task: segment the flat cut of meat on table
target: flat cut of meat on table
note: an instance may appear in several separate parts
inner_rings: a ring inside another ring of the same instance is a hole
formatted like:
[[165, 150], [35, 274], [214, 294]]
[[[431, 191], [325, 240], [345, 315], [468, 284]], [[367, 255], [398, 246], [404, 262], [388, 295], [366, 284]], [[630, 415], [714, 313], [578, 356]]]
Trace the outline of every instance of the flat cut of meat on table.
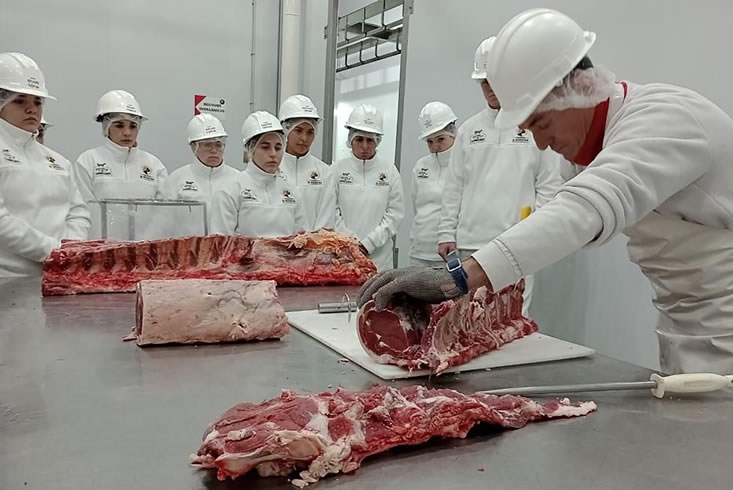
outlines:
[[289, 328], [285, 311], [279, 300], [275, 281], [214, 280], [188, 279], [187, 280], [167, 281], [148, 280], [139, 282], [137, 286], [135, 335], [138, 345], [181, 343], [210, 343], [278, 339], [288, 334]]
[[473, 290], [468, 294], [454, 300], [448, 300], [434, 307], [406, 296], [394, 296], [384, 311], [376, 311], [373, 299], [360, 309], [357, 321], [358, 336], [362, 346], [369, 355], [379, 363], [396, 365], [410, 369], [429, 369], [434, 373], [440, 373], [451, 367], [462, 364], [510, 342], [536, 332], [538, 328], [536, 322], [522, 315], [524, 280], [494, 293], [483, 287]]
[[397, 446], [422, 444], [433, 438], [465, 438], [471, 428], [480, 423], [490, 424], [510, 429], [519, 429], [528, 423], [553, 418], [583, 416], [597, 409], [595, 402], [571, 402], [566, 399], [540, 402], [517, 396], [508, 395], [500, 396], [478, 393], [467, 395], [448, 389], [428, 389], [421, 386], [411, 386], [399, 389], [385, 386], [377, 386], [365, 392], [351, 392], [340, 389], [333, 393], [299, 394], [284, 390], [280, 397], [259, 403], [242, 403], [228, 410], [210, 426], [197, 454], [192, 456], [192, 464], [205, 468], [217, 469], [218, 479], [235, 478], [255, 469], [262, 476], [291, 476], [293, 485], [301, 487], [314, 482], [329, 474], [354, 472], [366, 457], [383, 452]]
[[71, 241], [54, 250], [44, 264], [42, 291], [44, 296], [85, 293], [134, 292], [136, 284], [142, 280], [207, 279], [274, 280], [279, 285], [307, 286], [314, 285], [359, 285], [376, 272], [375, 264], [359, 249], [359, 242], [352, 237], [325, 230], [303, 233], [289, 237], [269, 239], [238, 236], [211, 235], [136, 242], [97, 241]]

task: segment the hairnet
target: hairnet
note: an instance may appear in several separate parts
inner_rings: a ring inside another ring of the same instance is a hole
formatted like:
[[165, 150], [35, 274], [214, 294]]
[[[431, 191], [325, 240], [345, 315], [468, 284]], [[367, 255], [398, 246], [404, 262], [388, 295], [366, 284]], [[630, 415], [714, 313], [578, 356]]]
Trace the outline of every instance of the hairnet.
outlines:
[[124, 113], [108, 113], [103, 115], [101, 122], [103, 130], [103, 135], [108, 138], [109, 134], [109, 128], [114, 122], [126, 120], [138, 123], [138, 127], [140, 127], [142, 123], [142, 117]]
[[577, 68], [570, 72], [542, 101], [534, 112], [545, 112], [555, 110], [562, 110], [574, 108], [589, 108], [597, 105], [610, 97], [615, 89], [615, 75], [601, 65], [583, 69]]
[[0, 89], [0, 111], [6, 105], [16, 98], [20, 94], [4, 89]]
[[248, 140], [244, 145], [244, 149], [243, 162], [248, 163], [249, 161], [253, 161], [254, 152], [259, 143], [264, 135], [274, 133], [280, 136], [281, 141], [284, 146], [285, 142], [285, 137], [283, 133], [279, 131], [271, 131], [262, 133]]
[[294, 118], [290, 119], [286, 119], [280, 123], [285, 131], [285, 136], [287, 136], [292, 130], [298, 126], [303, 123], [307, 123], [313, 127], [313, 128], [317, 133], [319, 120], [312, 118]]
[[445, 127], [426, 136], [422, 139], [426, 140], [429, 138], [435, 138], [441, 136], [450, 136], [455, 138], [457, 131], [456, 122], [451, 122]]
[[381, 142], [382, 136], [375, 133], [349, 128], [347, 143], [347, 147], [351, 149], [353, 139], [359, 136], [375, 141], [378, 147]]

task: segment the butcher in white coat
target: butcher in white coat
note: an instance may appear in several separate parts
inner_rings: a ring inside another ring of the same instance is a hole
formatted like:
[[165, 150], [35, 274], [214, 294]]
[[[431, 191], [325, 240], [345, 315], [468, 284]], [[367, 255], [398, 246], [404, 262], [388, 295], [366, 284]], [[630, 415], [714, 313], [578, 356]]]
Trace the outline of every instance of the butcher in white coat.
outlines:
[[399, 172], [393, 163], [377, 156], [377, 147], [381, 139], [383, 118], [381, 113], [376, 107], [369, 105], [361, 105], [353, 110], [345, 126], [349, 129], [347, 142], [352, 154], [334, 164], [334, 172], [337, 179], [337, 200], [339, 228], [356, 236], [360, 242], [364, 252], [368, 254], [380, 271], [393, 268], [393, 241], [404, 215], [404, 193]]
[[248, 116], [243, 125], [242, 131], [245, 150], [245, 159], [249, 161], [245, 170], [241, 172], [238, 178], [213, 195], [211, 209], [211, 232], [217, 234], [239, 234], [251, 237], [278, 237], [289, 236], [305, 230], [305, 218], [297, 188], [279, 172], [284, 146], [284, 131], [278, 119], [273, 115], [264, 111], [256, 111]]
[[[642, 85], [618, 81], [607, 70], [593, 65], [587, 54], [597, 37], [561, 13], [547, 9], [533, 9], [518, 14], [500, 31], [489, 55], [488, 77], [502, 105], [496, 120], [499, 127], [519, 126], [532, 132], [539, 148], [552, 148], [574, 164], [570, 179], [547, 205], [490, 242], [463, 264], [469, 289], [485, 285], [497, 290], [584, 247], [604, 244], [621, 232], [629, 236], [628, 253], [650, 281], [655, 293], [653, 301], [660, 314], [657, 330], [661, 366], [664, 372], [713, 372], [725, 375], [733, 372], [733, 169], [733, 119], [713, 103], [692, 90], [660, 83]], [[446, 272], [424, 269], [379, 276], [362, 290], [360, 302], [376, 293], [378, 305], [383, 306], [391, 294], [402, 292], [433, 302], [462, 294], [461, 279]]]
[[[227, 134], [220, 120], [211, 114], [200, 114], [193, 117], [187, 127], [188, 139], [193, 155], [192, 162], [173, 171], [166, 179], [162, 187], [161, 196], [165, 199], [202, 202], [206, 204], [210, 223], [211, 219], [211, 198], [214, 193], [224, 188], [239, 177], [240, 171], [224, 163], [224, 152], [226, 144]], [[176, 206], [161, 211], [160, 216], [166, 218], [163, 223], [156, 215], [154, 228], [168, 236], [203, 235], [203, 216], [193, 208]]]
[[87, 238], [90, 226], [89, 212], [74, 181], [72, 165], [67, 159], [36, 141], [35, 137], [42, 118], [45, 99], [53, 99], [47, 91], [43, 74], [34, 60], [20, 53], [0, 53], [0, 276], [41, 276], [41, 262], [64, 240], [83, 240]]
[[[561, 157], [550, 150], [542, 151], [538, 149], [529, 131], [515, 127], [504, 129], [498, 128], [495, 123], [500, 105], [486, 78], [487, 53], [495, 38], [491, 37], [483, 41], [476, 50], [472, 78], [479, 83], [487, 106], [460, 126], [452, 154], [443, 196], [441, 220], [438, 231], [440, 256], [444, 257], [458, 246], [460, 257], [465, 259], [548, 201], [561, 186]], [[533, 276], [526, 276], [523, 309], [526, 315], [530, 306], [533, 289]]]
[[455, 138], [457, 117], [449, 106], [443, 102], [436, 101], [425, 104], [418, 117], [420, 139], [426, 142], [430, 154], [419, 159], [413, 168], [410, 193], [414, 214], [410, 235], [410, 247], [409, 252], [410, 264], [414, 266], [425, 266], [444, 267], [444, 260], [438, 253], [438, 228], [440, 221], [442, 201], [451, 153]]
[[[138, 148], [138, 136], [142, 122], [147, 119], [142, 113], [139, 103], [133, 95], [123, 90], [113, 90], [104, 94], [99, 100], [94, 118], [101, 123], [104, 142], [101, 146], [88, 150], [81, 154], [77, 160], [75, 174], [79, 188], [86, 202], [108, 199], [153, 199], [160, 196], [161, 183], [167, 176], [167, 169], [158, 158], [151, 154]], [[128, 239], [128, 221], [121, 207], [116, 206], [109, 220], [108, 238]], [[93, 221], [92, 238], [98, 238], [101, 232], [97, 207], [95, 204], [92, 217]], [[152, 212], [148, 211], [149, 215], [144, 216], [139, 228], [145, 229], [145, 219], [150, 219]]]
[[281, 105], [279, 115], [286, 137], [286, 145], [280, 170], [287, 180], [294, 184], [299, 192], [306, 221], [305, 226], [307, 231], [313, 231], [323, 228], [334, 229], [336, 217], [336, 186], [332, 168], [310, 152], [320, 120], [317, 110], [311, 99], [303, 95], [295, 95], [286, 99]]

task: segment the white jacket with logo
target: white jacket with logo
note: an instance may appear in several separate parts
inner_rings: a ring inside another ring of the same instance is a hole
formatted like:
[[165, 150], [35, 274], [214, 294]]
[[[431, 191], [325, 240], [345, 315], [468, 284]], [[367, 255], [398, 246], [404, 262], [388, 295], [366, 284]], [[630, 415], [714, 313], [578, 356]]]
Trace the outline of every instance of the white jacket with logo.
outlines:
[[[210, 167], [203, 164], [195, 157], [193, 162], [175, 170], [165, 179], [160, 194], [163, 199], [197, 201], [206, 203], [209, 223], [211, 223], [211, 197], [215, 192], [223, 189], [233, 181], [239, 178], [240, 171], [224, 163], [216, 167]], [[156, 216], [154, 228], [159, 235], [166, 236], [203, 235], [203, 214], [198, 208], [176, 207], [161, 207], [158, 214], [166, 217], [163, 221]]]
[[324, 228], [334, 229], [336, 218], [336, 184], [331, 167], [310, 153], [302, 157], [297, 157], [285, 152], [281, 163], [280, 170], [287, 180], [294, 184], [299, 191], [306, 220], [306, 231], [312, 231]]
[[437, 252], [438, 246], [438, 228], [440, 221], [444, 190], [452, 148], [443, 152], [427, 155], [418, 160], [412, 171], [411, 199], [414, 212], [414, 218], [410, 235], [410, 245], [409, 256], [422, 260], [443, 261]]
[[338, 228], [353, 233], [361, 242], [380, 271], [393, 268], [393, 239], [404, 216], [404, 193], [399, 172], [393, 163], [376, 157], [370, 160], [360, 160], [352, 155], [337, 162], [333, 169], [337, 182]]
[[252, 162], [239, 175], [239, 177], [212, 196], [210, 233], [227, 235], [239, 234], [251, 237], [263, 237], [267, 238], [289, 236], [305, 230], [305, 218], [297, 189], [279, 173], [273, 174], [265, 172]]
[[438, 232], [439, 243], [455, 242], [460, 249], [478, 249], [509, 228], [519, 222], [522, 208], [528, 207], [535, 211], [553, 196], [561, 184], [561, 156], [549, 150], [541, 151], [537, 148], [530, 132], [518, 129], [504, 130], [496, 128], [494, 123], [497, 111], [487, 108], [470, 118], [459, 128], [453, 148], [442, 204], [442, 213]]
[[[119, 146], [107, 138], [103, 145], [86, 151], [79, 156], [76, 164], [75, 175], [79, 189], [85, 201], [108, 199], [152, 199], [160, 196], [160, 190], [162, 183], [167, 176], [167, 169], [158, 158], [140, 149]], [[128, 239], [128, 221], [125, 207], [118, 205], [112, 205], [109, 212], [108, 227], [108, 238], [121, 239]], [[145, 229], [153, 215], [157, 210], [151, 207], [138, 207], [136, 219], [136, 239], [143, 238], [139, 232]], [[101, 236], [101, 226], [98, 204], [90, 207], [92, 214], [92, 229], [90, 236], [95, 239]]]
[[87, 238], [90, 226], [89, 211], [77, 188], [71, 163], [64, 157], [35, 141], [33, 135], [0, 119], [0, 276], [17, 276], [40, 275], [42, 262], [54, 248], [59, 246], [62, 239], [82, 240]]

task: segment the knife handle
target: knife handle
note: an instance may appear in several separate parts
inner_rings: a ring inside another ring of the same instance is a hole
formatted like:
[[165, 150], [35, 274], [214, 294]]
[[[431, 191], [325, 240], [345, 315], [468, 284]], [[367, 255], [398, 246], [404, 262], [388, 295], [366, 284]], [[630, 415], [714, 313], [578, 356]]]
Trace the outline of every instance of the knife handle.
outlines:
[[699, 393], [716, 391], [720, 390], [733, 391], [733, 375], [721, 375], [709, 373], [696, 373], [682, 374], [667, 376], [661, 376], [655, 373], [651, 375], [651, 380], [657, 383], [657, 387], [651, 390], [653, 395], [658, 398], [663, 398], [666, 393]]

